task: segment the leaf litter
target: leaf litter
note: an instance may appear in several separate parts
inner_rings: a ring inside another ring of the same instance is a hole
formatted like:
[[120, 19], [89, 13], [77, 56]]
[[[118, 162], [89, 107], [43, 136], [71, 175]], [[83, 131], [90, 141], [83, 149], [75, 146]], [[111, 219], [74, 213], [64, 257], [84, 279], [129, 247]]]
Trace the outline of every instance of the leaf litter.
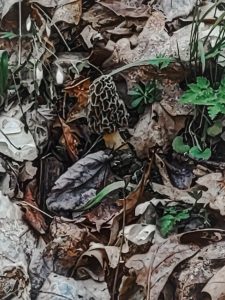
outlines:
[[224, 107], [224, 24], [225, 10], [224, 1], [161, 0], [151, 1], [123, 0], [29, 1], [1, 1], [0, 62], [0, 239], [1, 267], [0, 299], [57, 299], [73, 299], [190, 300], [223, 299], [225, 294], [224, 281], [224, 189], [225, 150], [224, 143], [225, 112]]

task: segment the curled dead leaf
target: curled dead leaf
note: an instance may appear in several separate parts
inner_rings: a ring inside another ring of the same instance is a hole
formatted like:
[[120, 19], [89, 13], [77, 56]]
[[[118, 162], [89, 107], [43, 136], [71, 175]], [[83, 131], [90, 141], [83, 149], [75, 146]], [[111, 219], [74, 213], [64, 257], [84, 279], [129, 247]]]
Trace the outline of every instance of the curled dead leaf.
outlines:
[[78, 138], [73, 134], [71, 129], [69, 125], [67, 125], [63, 119], [59, 116], [59, 119], [62, 127], [63, 135], [65, 142], [66, 147], [68, 154], [72, 160], [72, 161], [76, 161], [77, 159], [78, 149], [77, 151], [78, 142]]

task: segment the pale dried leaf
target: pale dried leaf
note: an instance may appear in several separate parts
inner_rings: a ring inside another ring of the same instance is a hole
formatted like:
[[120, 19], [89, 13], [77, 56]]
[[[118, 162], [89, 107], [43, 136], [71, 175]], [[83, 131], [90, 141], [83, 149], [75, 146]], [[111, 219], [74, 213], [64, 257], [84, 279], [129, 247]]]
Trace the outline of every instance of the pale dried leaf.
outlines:
[[196, 0], [160, 0], [159, 3], [165, 15], [166, 15], [167, 21], [171, 21], [176, 18], [181, 17], [183, 17], [189, 15], [193, 9], [196, 3]]
[[206, 292], [211, 296], [211, 300], [221, 300], [225, 299], [225, 266], [223, 266], [207, 283], [205, 287], [203, 288], [202, 292]]
[[154, 232], [156, 227], [155, 225], [148, 224], [150, 225], [140, 224], [131, 224], [133, 225], [125, 226], [124, 230], [124, 234], [125, 238], [129, 240], [131, 242], [137, 245], [143, 245], [152, 241], [154, 236]]
[[101, 283], [90, 279], [80, 281], [76, 281], [72, 278], [65, 277], [54, 273], [51, 273], [45, 282], [36, 300], [50, 300], [54, 299], [55, 300], [76, 299], [85, 300], [89, 299], [98, 300], [110, 300], [110, 297], [106, 282]]
[[66, 1], [64, 0], [60, 0], [59, 2], [58, 0], [58, 5], [56, 10], [53, 16], [51, 23], [51, 25], [55, 24], [55, 23], [64, 21], [64, 22], [77, 25], [79, 22], [81, 17], [82, 11], [82, 1], [80, 0], [75, 0], [71, 1], [71, 0]]
[[149, 150], [156, 146], [161, 147], [164, 151], [169, 146], [176, 135], [184, 125], [185, 121], [185, 117], [180, 118], [172, 117], [165, 111], [159, 103], [153, 103], [152, 107], [148, 108], [135, 126], [133, 134], [129, 142], [133, 145], [138, 156], [142, 158], [148, 156]]
[[115, 1], [107, 0], [98, 0], [98, 3], [106, 7], [111, 10], [116, 14], [119, 16], [136, 18], [149, 17], [150, 13], [150, 8], [146, 5], [139, 3], [139, 5], [137, 7], [129, 5], [125, 1], [113, 0]]

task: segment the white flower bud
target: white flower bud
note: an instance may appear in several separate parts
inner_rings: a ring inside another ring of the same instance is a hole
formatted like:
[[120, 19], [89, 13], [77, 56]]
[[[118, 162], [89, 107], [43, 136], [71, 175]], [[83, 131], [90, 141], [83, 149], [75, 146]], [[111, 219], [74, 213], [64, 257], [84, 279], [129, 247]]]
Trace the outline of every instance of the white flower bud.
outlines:
[[63, 84], [64, 80], [64, 77], [63, 70], [59, 65], [56, 73], [56, 80], [57, 84]]
[[36, 80], [37, 80], [41, 81], [43, 78], [43, 70], [42, 65], [40, 62], [36, 67]]
[[32, 23], [30, 16], [30, 14], [26, 20], [26, 28], [28, 32], [30, 31]]

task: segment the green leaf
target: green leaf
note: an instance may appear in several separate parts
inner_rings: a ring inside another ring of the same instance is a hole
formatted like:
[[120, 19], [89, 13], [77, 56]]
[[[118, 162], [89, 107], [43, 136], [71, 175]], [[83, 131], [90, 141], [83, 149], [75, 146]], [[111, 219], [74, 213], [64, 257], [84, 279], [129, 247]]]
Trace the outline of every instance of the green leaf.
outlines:
[[10, 40], [14, 38], [18, 37], [18, 35], [13, 33], [14, 32], [1, 32], [0, 34], [0, 38], [5, 39], [9, 39]]
[[188, 152], [190, 148], [190, 146], [186, 144], [184, 144], [183, 139], [183, 137], [181, 136], [177, 136], [173, 141], [172, 146], [173, 150], [177, 152], [177, 153], [181, 153], [182, 154]]
[[134, 108], [138, 107], [143, 100], [144, 102], [144, 100], [143, 96], [137, 98], [131, 102], [131, 106]]
[[7, 51], [3, 50], [0, 50], [0, 95], [3, 96], [8, 84], [8, 55]]
[[89, 209], [101, 203], [102, 200], [111, 192], [121, 188], [125, 188], [126, 187], [128, 189], [136, 187], [136, 185], [130, 184], [129, 184], [126, 186], [124, 181], [119, 181], [110, 184], [103, 188], [96, 196], [92, 198], [84, 205], [75, 210], [76, 211], [84, 211]]
[[208, 160], [211, 156], [212, 155], [211, 150], [210, 148], [207, 148], [204, 150], [203, 151], [201, 150], [196, 146], [192, 147], [189, 151], [189, 155], [194, 158], [196, 159], [203, 160]]
[[180, 222], [180, 221], [188, 219], [190, 216], [190, 209], [185, 209], [187, 210], [180, 211], [175, 217], [176, 222]]
[[213, 121], [219, 113], [224, 113], [225, 111], [225, 106], [223, 105], [218, 104], [220, 103], [214, 103], [216, 104], [208, 107], [208, 112], [209, 116]]
[[158, 55], [160, 56], [158, 56], [154, 59], [150, 59], [149, 62], [150, 65], [156, 66], [161, 69], [163, 69], [169, 66], [169, 64], [173, 62], [175, 60], [169, 57], [163, 56]]
[[223, 127], [221, 122], [219, 121], [215, 121], [215, 122], [212, 126], [207, 129], [207, 134], [212, 137], [214, 137], [222, 133]]
[[206, 60], [205, 56], [205, 52], [204, 48], [203, 43], [200, 39], [198, 42], [198, 48], [200, 53], [200, 57], [202, 66], [202, 73], [204, 73], [205, 69]]
[[169, 214], [165, 215], [161, 218], [159, 220], [160, 231], [163, 237], [165, 237], [173, 230], [176, 223], [176, 221], [175, 217]]

